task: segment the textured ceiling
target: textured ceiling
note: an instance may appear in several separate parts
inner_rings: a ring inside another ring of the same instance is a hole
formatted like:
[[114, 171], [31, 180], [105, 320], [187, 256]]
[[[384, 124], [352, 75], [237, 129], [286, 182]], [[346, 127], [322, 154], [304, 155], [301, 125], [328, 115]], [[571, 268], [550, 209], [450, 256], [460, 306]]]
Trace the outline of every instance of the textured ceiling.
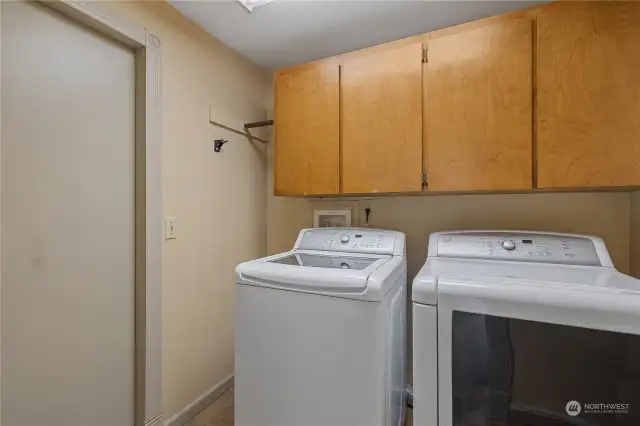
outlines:
[[273, 69], [318, 59], [449, 26], [535, 5], [538, 1], [465, 1], [443, 0], [438, 1], [376, 0], [277, 0], [260, 7], [250, 13], [236, 0], [168, 0], [171, 4], [218, 39], [262, 67]]

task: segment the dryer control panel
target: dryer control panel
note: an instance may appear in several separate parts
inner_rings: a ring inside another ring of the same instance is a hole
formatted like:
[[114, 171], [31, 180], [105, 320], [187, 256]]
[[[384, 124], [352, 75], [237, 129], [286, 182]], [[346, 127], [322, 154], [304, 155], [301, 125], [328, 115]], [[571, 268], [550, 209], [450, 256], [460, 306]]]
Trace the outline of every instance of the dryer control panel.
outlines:
[[302, 230], [293, 249], [332, 251], [354, 253], [362, 253], [396, 255], [404, 255], [404, 234], [394, 231], [383, 230], [364, 228], [315, 228]]
[[469, 258], [520, 261], [528, 262], [599, 266], [603, 266], [592, 237], [573, 236], [560, 234], [504, 232], [484, 232], [465, 231], [465, 232], [437, 233], [437, 257]]

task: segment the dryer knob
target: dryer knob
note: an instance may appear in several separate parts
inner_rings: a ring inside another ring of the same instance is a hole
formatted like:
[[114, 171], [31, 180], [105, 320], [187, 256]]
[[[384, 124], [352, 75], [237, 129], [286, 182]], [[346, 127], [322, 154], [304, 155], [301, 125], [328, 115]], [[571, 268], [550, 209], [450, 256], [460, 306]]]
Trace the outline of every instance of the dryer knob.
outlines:
[[350, 241], [350, 237], [347, 235], [342, 235], [340, 239], [341, 243], [345, 244], [349, 242]]
[[515, 250], [516, 246], [516, 245], [515, 241], [511, 240], [506, 240], [502, 242], [502, 247], [506, 250], [510, 251]]

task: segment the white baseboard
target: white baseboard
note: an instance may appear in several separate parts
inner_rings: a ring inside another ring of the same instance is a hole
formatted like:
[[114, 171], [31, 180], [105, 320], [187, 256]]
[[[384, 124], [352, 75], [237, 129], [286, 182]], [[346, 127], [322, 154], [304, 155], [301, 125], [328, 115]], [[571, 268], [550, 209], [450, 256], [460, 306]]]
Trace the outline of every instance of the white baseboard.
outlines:
[[200, 412], [226, 392], [233, 387], [234, 376], [230, 375], [205, 392], [169, 419], [168, 419], [164, 426], [183, 426]]
[[163, 416], [164, 415], [160, 414], [155, 417], [149, 420], [145, 421], [145, 426], [161, 426], [164, 424], [163, 421]]

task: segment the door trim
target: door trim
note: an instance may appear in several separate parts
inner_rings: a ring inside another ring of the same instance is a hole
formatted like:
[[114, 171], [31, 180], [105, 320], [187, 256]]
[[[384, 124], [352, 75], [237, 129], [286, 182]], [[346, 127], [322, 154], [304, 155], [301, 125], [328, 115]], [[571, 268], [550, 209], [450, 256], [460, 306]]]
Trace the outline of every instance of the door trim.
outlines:
[[162, 402], [162, 361], [161, 357], [162, 343], [162, 233], [161, 94], [161, 43], [158, 37], [145, 28], [128, 23], [102, 6], [91, 1], [49, 0], [37, 0], [42, 4], [60, 13], [132, 48], [136, 57], [136, 183], [136, 236], [135, 319], [135, 426], [161, 425], [163, 421]]

